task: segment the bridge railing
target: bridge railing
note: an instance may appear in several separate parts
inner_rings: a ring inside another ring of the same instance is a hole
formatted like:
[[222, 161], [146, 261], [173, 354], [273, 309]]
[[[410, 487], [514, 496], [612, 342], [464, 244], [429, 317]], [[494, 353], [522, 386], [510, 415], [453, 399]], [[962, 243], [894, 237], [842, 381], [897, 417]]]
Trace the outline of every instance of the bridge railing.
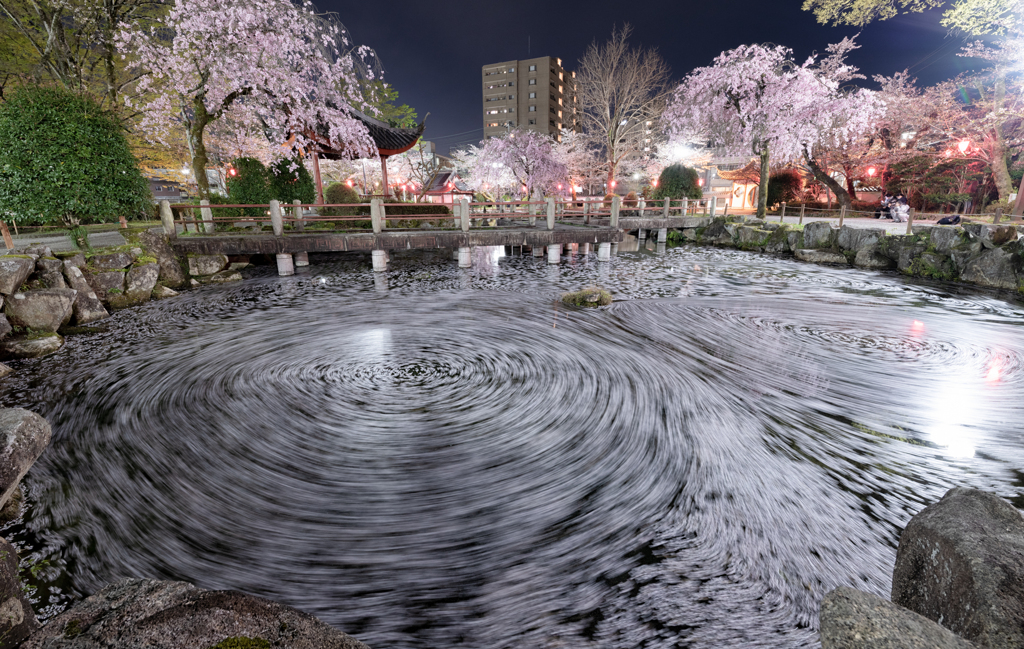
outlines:
[[160, 205], [161, 217], [166, 233], [175, 237], [180, 232], [188, 236], [219, 235], [272, 232], [280, 237], [287, 232], [346, 231], [400, 229], [469, 229], [492, 227], [545, 227], [552, 230], [559, 224], [564, 225], [617, 228], [619, 218], [673, 218], [700, 213], [701, 209], [707, 210], [707, 202], [690, 200], [624, 201], [620, 196], [606, 202], [602, 197], [573, 199], [548, 198], [540, 201], [457, 202], [452, 205], [431, 203], [387, 203], [375, 198], [370, 203], [308, 204], [297, 201], [286, 205], [273, 200], [268, 204], [172, 204], [163, 200]]

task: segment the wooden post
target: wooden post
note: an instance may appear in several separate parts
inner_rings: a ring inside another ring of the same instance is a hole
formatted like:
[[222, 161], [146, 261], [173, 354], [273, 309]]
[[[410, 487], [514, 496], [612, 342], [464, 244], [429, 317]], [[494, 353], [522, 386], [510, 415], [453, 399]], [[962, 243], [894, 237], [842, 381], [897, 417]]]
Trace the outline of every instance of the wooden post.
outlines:
[[669, 218], [670, 204], [671, 199], [667, 197], [664, 200], [662, 215], [663, 218]]
[[583, 202], [583, 216], [584, 224], [590, 224], [590, 215], [588, 209], [589, 205], [589, 201], [585, 200]]
[[689, 208], [688, 203], [688, 199], [683, 197], [682, 202], [682, 216], [687, 216]]
[[200, 210], [203, 222], [204, 222], [204, 231], [208, 234], [212, 234], [214, 231], [214, 223], [211, 208], [208, 207], [210, 203], [208, 199], [202, 199], [200, 202]]
[[14, 243], [7, 224], [6, 221], [0, 220], [0, 233], [2, 233], [3, 238], [5, 246], [8, 250], [14, 250]]
[[910, 207], [908, 214], [908, 218], [907, 225], [906, 234], [909, 235], [913, 234], [912, 229], [913, 224], [915, 216], [915, 209]]
[[784, 222], [785, 215], [787, 203], [786, 202], [782, 202], [781, 206], [780, 219], [780, 223]]
[[176, 229], [175, 227], [173, 213], [168, 200], [160, 200], [160, 213], [162, 226], [165, 234], [168, 238], [172, 239], [176, 238]]
[[846, 204], [842, 205], [841, 206], [839, 222], [839, 227], [843, 227], [846, 211]]
[[374, 198], [370, 200], [371, 221], [372, 227], [374, 234], [380, 234], [382, 230], [381, 217], [380, 199]]
[[121, 215], [119, 216], [119, 220], [120, 228], [122, 229], [126, 229], [129, 227], [128, 226], [125, 215]]
[[470, 217], [471, 215], [470, 204], [468, 199], [463, 198], [460, 202], [461, 208], [461, 216], [462, 220], [461, 225], [463, 231], [469, 231], [471, 222]]
[[995, 214], [993, 218], [993, 224], [998, 224], [1000, 221], [1002, 217], [1002, 210], [1001, 208], [997, 208], [995, 212]]
[[547, 230], [553, 230], [555, 225], [555, 199], [552, 197], [548, 197], [544, 200], [546, 200], [547, 206], [547, 211], [546, 215], [547, 219]]
[[803, 222], [805, 210], [805, 204], [801, 202], [801, 205], [798, 224], [802, 224]]
[[619, 215], [621, 200], [621, 196], [615, 195], [612, 200], [611, 210], [610, 227], [617, 230], [619, 223]]

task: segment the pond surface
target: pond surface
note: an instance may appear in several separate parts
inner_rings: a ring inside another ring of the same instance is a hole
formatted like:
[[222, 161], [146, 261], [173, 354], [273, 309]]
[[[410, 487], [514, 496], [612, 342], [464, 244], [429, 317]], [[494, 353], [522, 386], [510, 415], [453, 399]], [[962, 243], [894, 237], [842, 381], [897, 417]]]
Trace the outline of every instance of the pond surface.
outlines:
[[[28, 505], [23, 519], [2, 531], [41, 569], [35, 583], [44, 617], [117, 578], [132, 576], [187, 580], [209, 589], [236, 589], [262, 595], [310, 612], [378, 649], [454, 647], [816, 647], [817, 608], [824, 593], [843, 584], [888, 596], [899, 532], [912, 515], [956, 485], [992, 490], [1023, 507], [1024, 307], [1007, 296], [916, 282], [895, 275], [829, 268], [736, 251], [681, 246], [658, 255], [641, 248], [599, 265], [596, 255], [565, 257], [561, 265], [479, 248], [470, 271], [441, 256], [396, 255], [386, 276], [372, 274], [367, 257], [315, 257], [307, 273], [285, 279], [257, 267], [242, 284], [203, 288], [115, 315], [106, 333], [75, 337], [54, 357], [14, 363], [17, 372], [1, 382], [2, 405], [32, 408], [52, 421], [54, 441], [27, 477]], [[609, 307], [583, 311], [559, 305], [558, 294], [595, 284], [610, 288], [617, 301]]]

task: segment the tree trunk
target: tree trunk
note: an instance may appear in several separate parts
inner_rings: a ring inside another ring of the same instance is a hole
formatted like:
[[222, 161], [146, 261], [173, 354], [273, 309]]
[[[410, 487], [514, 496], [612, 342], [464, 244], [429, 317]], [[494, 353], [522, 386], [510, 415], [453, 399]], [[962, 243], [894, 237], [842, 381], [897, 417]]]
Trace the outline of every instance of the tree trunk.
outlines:
[[768, 187], [770, 172], [769, 164], [770, 160], [768, 145], [764, 145], [760, 153], [760, 183], [758, 191], [757, 208], [757, 217], [763, 219], [766, 215], [767, 205]]
[[854, 181], [851, 175], [848, 170], [845, 174], [846, 179], [847, 191], [852, 201], [857, 199], [856, 195], [856, 191], [854, 185]]
[[841, 205], [845, 205], [849, 209], [853, 208], [850, 196], [847, 192], [837, 181], [824, 171], [810, 155], [805, 148], [803, 154], [809, 170], [810, 169], [816, 180], [823, 183], [835, 194], [837, 202]]
[[[1012, 183], [1006, 163], [1006, 157], [1007, 149], [1001, 123], [994, 128], [994, 140], [992, 152], [992, 168], [993, 180], [1001, 200], [1008, 200], [1013, 190]], [[999, 112], [1003, 106], [1006, 92], [1005, 73], [1001, 71], [997, 76], [993, 101], [993, 108], [995, 112]]]
[[609, 159], [609, 170], [607, 178], [607, 185], [605, 195], [609, 194], [614, 193], [615, 173], [616, 164]]
[[210, 195], [209, 182], [205, 172], [208, 159], [204, 141], [205, 126], [211, 121], [211, 117], [207, 111], [204, 102], [200, 97], [193, 101], [194, 115], [188, 130], [188, 136], [189, 148], [192, 154], [192, 168], [197, 184], [200, 199], [209, 199]]

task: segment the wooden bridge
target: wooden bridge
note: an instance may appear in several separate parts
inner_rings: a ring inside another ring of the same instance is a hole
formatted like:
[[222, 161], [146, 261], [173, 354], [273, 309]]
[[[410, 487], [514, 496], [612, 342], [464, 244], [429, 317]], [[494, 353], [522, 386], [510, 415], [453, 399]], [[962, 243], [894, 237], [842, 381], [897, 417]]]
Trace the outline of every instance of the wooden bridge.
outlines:
[[[597, 202], [545, 200], [541, 202], [455, 203], [454, 214], [439, 214], [437, 204], [385, 203], [376, 198], [368, 204], [322, 205], [282, 205], [274, 201], [267, 205], [173, 205], [165, 201], [160, 204], [163, 227], [178, 254], [276, 255], [279, 275], [292, 275], [295, 266], [308, 265], [308, 252], [369, 251], [376, 271], [387, 270], [388, 250], [441, 249], [457, 250], [460, 266], [471, 266], [473, 246], [520, 246], [530, 248], [535, 256], [547, 255], [550, 263], [558, 263], [564, 246], [573, 245], [596, 248], [599, 262], [610, 260], [611, 246], [624, 240], [624, 230], [638, 230], [642, 238], [646, 230], [658, 230], [660, 240], [665, 240], [668, 228], [690, 228], [708, 224], [709, 218], [693, 214], [699, 207], [685, 201], [664, 201], [656, 206], [621, 206], [619, 196], [607, 207]], [[218, 208], [262, 212], [264, 216], [213, 216]], [[326, 216], [332, 210], [346, 216]]]

